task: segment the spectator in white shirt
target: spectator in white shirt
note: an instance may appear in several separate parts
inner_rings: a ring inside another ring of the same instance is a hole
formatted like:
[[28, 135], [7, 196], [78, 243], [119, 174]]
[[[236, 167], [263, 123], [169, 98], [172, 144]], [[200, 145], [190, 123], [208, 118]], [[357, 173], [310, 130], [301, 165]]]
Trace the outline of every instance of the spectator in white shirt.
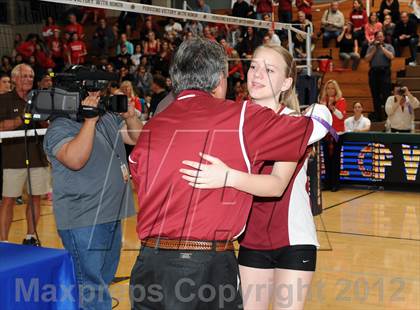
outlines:
[[165, 32], [170, 33], [175, 33], [177, 37], [183, 30], [182, 26], [180, 23], [176, 22], [174, 18], [170, 18], [169, 21], [169, 22], [165, 27]]
[[269, 29], [267, 33], [268, 37], [269, 35], [270, 40], [270, 44], [281, 46], [281, 42], [279, 36], [275, 33], [273, 29]]
[[414, 118], [414, 109], [417, 109], [420, 105], [419, 100], [410, 93], [407, 87], [402, 87], [397, 84], [394, 88], [394, 95], [388, 97], [385, 106], [385, 110], [388, 117], [388, 121], [391, 128], [391, 132], [410, 132], [412, 123]]
[[412, 9], [413, 10], [410, 17], [418, 23], [420, 23], [420, 0], [412, 0], [409, 5]]
[[355, 102], [353, 105], [353, 109], [354, 115], [346, 119], [344, 124], [345, 126], [345, 131], [348, 132], [365, 132], [370, 130], [371, 122], [368, 118], [363, 116], [362, 111], [363, 113], [363, 105], [359, 102]]
[[[134, 53], [131, 57], [131, 60], [135, 70], [134, 71], [138, 69], [136, 68], [140, 65], [140, 61], [142, 56], [142, 49], [141, 44], [136, 44], [135, 46]], [[133, 73], [132, 71], [131, 73]]]

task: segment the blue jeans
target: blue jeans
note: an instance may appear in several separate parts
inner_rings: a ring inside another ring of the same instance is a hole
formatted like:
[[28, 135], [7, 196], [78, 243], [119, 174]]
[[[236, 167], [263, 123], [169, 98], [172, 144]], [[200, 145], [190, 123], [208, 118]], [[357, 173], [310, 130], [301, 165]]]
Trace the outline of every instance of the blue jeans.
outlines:
[[335, 39], [340, 35], [340, 31], [329, 31], [325, 30], [323, 34], [323, 47], [326, 48], [328, 47], [329, 42], [331, 39]]
[[80, 305], [82, 309], [91, 310], [100, 310], [104, 309], [109, 310], [112, 308], [112, 300], [108, 288], [113, 279], [117, 269], [119, 261], [121, 248], [121, 225], [119, 220], [114, 222], [106, 223], [87, 227], [65, 230], [57, 230], [66, 250], [70, 252], [74, 262], [76, 275], [79, 287], [80, 299]]
[[416, 61], [417, 55], [417, 45], [418, 47], [419, 38], [417, 37], [411, 37], [413, 38], [402, 40], [400, 40], [397, 38], [394, 39], [394, 46], [396, 54], [397, 57], [401, 57], [401, 52], [400, 47], [403, 46], [409, 46], [410, 49], [411, 57], [408, 61]]

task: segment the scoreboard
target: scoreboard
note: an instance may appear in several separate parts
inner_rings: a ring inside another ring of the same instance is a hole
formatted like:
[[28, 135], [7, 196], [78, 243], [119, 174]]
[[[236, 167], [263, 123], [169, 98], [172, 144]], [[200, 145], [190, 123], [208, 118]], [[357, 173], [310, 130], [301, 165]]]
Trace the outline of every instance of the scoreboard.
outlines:
[[420, 191], [420, 173], [419, 169], [420, 159], [420, 134], [414, 134], [387, 133], [373, 132], [368, 132], [366, 133], [345, 133], [343, 136], [343, 144], [341, 156], [341, 165], [340, 180], [346, 182], [376, 185], [402, 185], [419, 189]]

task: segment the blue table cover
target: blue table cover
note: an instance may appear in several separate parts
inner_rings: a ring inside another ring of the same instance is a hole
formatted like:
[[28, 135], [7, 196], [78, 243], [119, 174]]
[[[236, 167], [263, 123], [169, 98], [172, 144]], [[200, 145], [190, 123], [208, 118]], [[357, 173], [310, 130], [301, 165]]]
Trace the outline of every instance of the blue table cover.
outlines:
[[65, 250], [45, 248], [0, 242], [0, 310], [12, 310], [27, 309], [34, 310], [43, 309], [41, 310], [58, 309], [69, 310], [78, 309], [78, 289], [72, 260], [70, 254]]

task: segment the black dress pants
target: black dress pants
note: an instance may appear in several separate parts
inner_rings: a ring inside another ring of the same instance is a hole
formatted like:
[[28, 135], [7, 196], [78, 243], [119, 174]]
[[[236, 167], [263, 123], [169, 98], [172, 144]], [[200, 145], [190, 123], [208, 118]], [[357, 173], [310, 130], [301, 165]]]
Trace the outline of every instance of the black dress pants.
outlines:
[[391, 93], [391, 72], [390, 67], [374, 67], [369, 70], [369, 84], [373, 101], [375, 117], [377, 121], [383, 121], [383, 110], [387, 99]]
[[242, 309], [242, 301], [237, 260], [233, 251], [226, 251], [222, 252], [210, 251], [166, 250], [143, 247], [132, 270], [130, 282], [130, 297], [132, 309], [152, 310], [189, 310]]

